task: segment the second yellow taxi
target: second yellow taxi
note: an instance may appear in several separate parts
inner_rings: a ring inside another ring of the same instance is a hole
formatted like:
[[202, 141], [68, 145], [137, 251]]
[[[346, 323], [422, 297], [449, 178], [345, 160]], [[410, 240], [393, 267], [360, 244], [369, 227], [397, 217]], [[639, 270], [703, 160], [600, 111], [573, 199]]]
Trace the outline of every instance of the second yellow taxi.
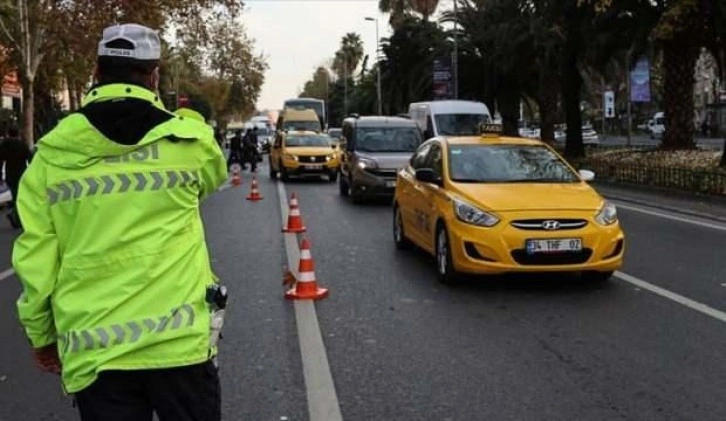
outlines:
[[327, 135], [312, 131], [282, 131], [277, 134], [270, 151], [269, 158], [270, 177], [274, 179], [278, 173], [283, 181], [287, 181], [290, 176], [327, 176], [330, 182], [336, 182], [340, 166], [340, 162], [337, 152], [337, 147], [332, 138]]
[[480, 274], [498, 274], [518, 272], [577, 272], [590, 281], [606, 281], [623, 265], [624, 235], [620, 227], [615, 206], [600, 196], [587, 182], [595, 178], [593, 172], [585, 170], [576, 171], [549, 146], [541, 141], [499, 136], [500, 126], [482, 125], [482, 135], [476, 136], [431, 139], [420, 146], [407, 166], [398, 173], [394, 202], [393, 234], [397, 248], [405, 248], [412, 243], [435, 256], [441, 282], [453, 282], [461, 273]]

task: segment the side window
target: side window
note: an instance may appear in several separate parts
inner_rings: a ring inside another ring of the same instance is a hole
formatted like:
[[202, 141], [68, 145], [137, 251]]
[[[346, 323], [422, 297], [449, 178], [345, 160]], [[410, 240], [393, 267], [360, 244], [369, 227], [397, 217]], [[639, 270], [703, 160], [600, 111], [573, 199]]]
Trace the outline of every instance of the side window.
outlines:
[[432, 119], [430, 114], [427, 114], [426, 119], [426, 127], [424, 132], [424, 136], [425, 140], [427, 140], [433, 137], [434, 137], [434, 132]]
[[415, 152], [411, 159], [410, 164], [414, 170], [424, 168], [426, 167], [426, 159], [428, 155], [429, 151], [431, 147], [431, 144], [424, 144]]
[[432, 144], [430, 150], [426, 159], [426, 167], [435, 170], [439, 175], [443, 175], [443, 164], [442, 149], [440, 145], [436, 144]]

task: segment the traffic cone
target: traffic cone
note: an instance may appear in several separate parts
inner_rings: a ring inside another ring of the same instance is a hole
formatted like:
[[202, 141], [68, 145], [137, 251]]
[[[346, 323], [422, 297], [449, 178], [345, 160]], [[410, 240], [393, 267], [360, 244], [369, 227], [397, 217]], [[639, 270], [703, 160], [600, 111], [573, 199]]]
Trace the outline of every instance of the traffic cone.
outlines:
[[327, 289], [318, 287], [314, 270], [314, 263], [310, 251], [310, 246], [307, 240], [303, 238], [300, 248], [300, 256], [298, 273], [299, 277], [294, 287], [286, 292], [285, 297], [288, 299], [308, 299], [317, 300], [327, 297], [329, 293]]
[[251, 190], [249, 194], [246, 198], [247, 200], [252, 201], [258, 201], [263, 199], [263, 198], [259, 192], [258, 188], [258, 184], [257, 180], [255, 176], [254, 175], [252, 181], [251, 186]]
[[288, 217], [287, 226], [282, 229], [283, 232], [288, 233], [301, 233], [306, 231], [306, 228], [303, 223], [300, 211], [298, 206], [298, 202], [295, 193], [293, 193], [290, 200], [290, 205]]
[[242, 180], [241, 178], [239, 169], [235, 168], [233, 171], [232, 180], [232, 185], [237, 186], [241, 185], [242, 184]]

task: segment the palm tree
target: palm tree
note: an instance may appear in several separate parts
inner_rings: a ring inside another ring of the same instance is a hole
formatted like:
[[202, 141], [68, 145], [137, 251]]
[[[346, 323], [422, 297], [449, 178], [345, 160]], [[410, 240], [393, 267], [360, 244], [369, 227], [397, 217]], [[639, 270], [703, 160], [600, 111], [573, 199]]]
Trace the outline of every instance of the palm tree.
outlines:
[[360, 35], [356, 33], [348, 33], [342, 38], [339, 50], [336, 53], [333, 65], [333, 69], [334, 69], [339, 78], [351, 78], [364, 56], [364, 50], [362, 41]]
[[389, 13], [390, 17], [389, 22], [394, 29], [398, 28], [402, 24], [407, 12], [411, 9], [411, 0], [379, 0], [379, 10], [384, 13]]
[[430, 16], [435, 12], [439, 4], [439, 0], [410, 0], [410, 6], [412, 10], [422, 15], [424, 21], [428, 21]]

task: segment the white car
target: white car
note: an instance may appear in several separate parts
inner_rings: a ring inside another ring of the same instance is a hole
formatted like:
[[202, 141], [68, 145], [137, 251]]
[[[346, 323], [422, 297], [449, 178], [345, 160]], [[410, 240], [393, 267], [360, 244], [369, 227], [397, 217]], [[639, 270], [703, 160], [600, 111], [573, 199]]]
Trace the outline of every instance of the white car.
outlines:
[[[588, 124], [582, 126], [582, 130], [583, 144], [590, 146], [596, 146], [600, 144], [600, 139], [598, 133], [594, 129], [592, 125]], [[564, 143], [566, 140], [566, 129], [555, 130], [555, 141], [557, 142]]]

